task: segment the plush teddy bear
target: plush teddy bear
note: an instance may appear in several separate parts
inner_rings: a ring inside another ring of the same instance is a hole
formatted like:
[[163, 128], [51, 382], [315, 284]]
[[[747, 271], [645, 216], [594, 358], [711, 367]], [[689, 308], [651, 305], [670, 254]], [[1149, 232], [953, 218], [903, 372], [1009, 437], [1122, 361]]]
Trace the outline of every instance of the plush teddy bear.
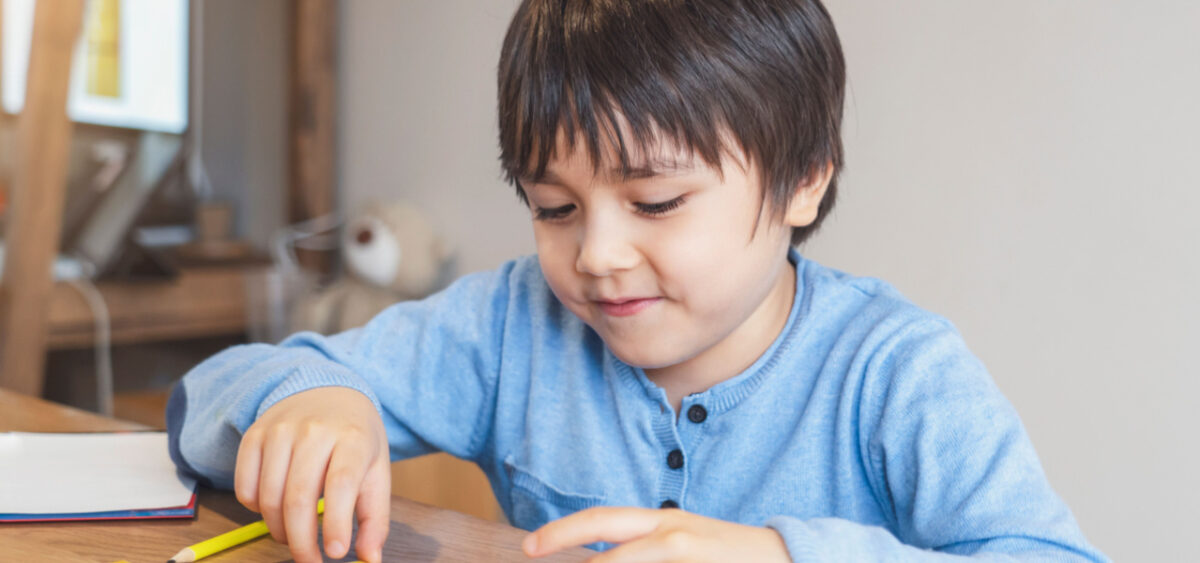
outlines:
[[293, 330], [311, 330], [328, 334], [363, 325], [385, 308], [399, 301], [423, 298], [435, 290], [448, 278], [452, 250], [421, 211], [406, 203], [398, 202], [386, 205], [369, 205], [363, 214], [348, 223], [342, 237], [342, 251], [345, 264], [345, 274], [342, 279], [313, 295], [300, 299], [293, 313]]

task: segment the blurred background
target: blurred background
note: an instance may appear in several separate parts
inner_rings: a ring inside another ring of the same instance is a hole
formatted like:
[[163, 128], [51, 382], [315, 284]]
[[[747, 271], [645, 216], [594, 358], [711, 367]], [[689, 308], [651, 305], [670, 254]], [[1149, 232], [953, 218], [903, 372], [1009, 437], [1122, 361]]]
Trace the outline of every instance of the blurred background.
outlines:
[[[527, 215], [499, 174], [494, 76], [499, 45], [517, 0], [90, 0], [46, 0], [45, 35], [34, 34], [34, 0], [0, 0], [0, 225], [7, 248], [0, 314], [0, 386], [158, 426], [167, 390], [190, 366], [227, 345], [250, 340], [275, 340], [295, 328], [334, 329], [380, 301], [420, 297], [462, 273], [490, 268], [534, 249]], [[974, 3], [934, 0], [893, 3], [827, 0], [847, 54], [849, 84], [843, 132], [848, 162], [836, 211], [802, 253], [833, 268], [888, 280], [918, 304], [952, 320], [1022, 416], [1053, 486], [1067, 500], [1088, 537], [1115, 560], [1185, 561], [1200, 490], [1194, 483], [1200, 384], [1190, 351], [1200, 337], [1200, 159], [1199, 3], [1167, 0]], [[486, 517], [498, 517], [486, 485], [469, 469], [435, 456], [396, 465], [397, 492]], [[414, 263], [389, 261], [400, 247], [424, 260], [422, 276], [402, 279]]]

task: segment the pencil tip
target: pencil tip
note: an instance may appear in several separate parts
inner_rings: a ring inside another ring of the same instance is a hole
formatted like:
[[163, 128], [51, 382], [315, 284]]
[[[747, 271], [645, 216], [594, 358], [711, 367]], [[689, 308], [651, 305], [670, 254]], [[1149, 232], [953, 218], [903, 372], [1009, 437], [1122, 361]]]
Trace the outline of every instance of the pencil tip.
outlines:
[[167, 563], [190, 563], [196, 561], [195, 554], [191, 548], [185, 548], [170, 558]]

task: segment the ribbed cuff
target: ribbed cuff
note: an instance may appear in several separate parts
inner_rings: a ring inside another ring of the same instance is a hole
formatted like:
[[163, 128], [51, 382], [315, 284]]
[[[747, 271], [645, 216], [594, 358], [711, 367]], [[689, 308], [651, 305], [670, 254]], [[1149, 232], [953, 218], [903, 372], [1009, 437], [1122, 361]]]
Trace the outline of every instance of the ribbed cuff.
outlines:
[[382, 409], [377, 397], [361, 378], [345, 367], [334, 365], [313, 365], [309, 364], [297, 367], [295, 373], [289, 376], [264, 399], [260, 405], [255, 418], [256, 420], [262, 416], [264, 412], [276, 403], [292, 395], [315, 388], [332, 386], [350, 388], [360, 392], [369, 398], [378, 413], [382, 416]]
[[797, 518], [784, 516], [778, 516], [770, 519], [765, 523], [766, 527], [773, 529], [779, 533], [784, 541], [790, 557], [794, 563], [815, 563], [820, 561], [819, 555], [817, 551], [817, 539], [808, 525], [802, 520]]

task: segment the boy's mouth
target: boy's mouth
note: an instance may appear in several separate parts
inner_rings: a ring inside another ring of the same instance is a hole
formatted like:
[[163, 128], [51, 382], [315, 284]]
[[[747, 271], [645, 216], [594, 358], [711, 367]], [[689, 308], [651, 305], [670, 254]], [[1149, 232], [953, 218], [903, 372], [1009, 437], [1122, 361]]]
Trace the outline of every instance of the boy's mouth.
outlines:
[[596, 300], [595, 302], [605, 314], [612, 316], [630, 316], [642, 311], [661, 300], [660, 296], [650, 298], [635, 298], [608, 300]]

